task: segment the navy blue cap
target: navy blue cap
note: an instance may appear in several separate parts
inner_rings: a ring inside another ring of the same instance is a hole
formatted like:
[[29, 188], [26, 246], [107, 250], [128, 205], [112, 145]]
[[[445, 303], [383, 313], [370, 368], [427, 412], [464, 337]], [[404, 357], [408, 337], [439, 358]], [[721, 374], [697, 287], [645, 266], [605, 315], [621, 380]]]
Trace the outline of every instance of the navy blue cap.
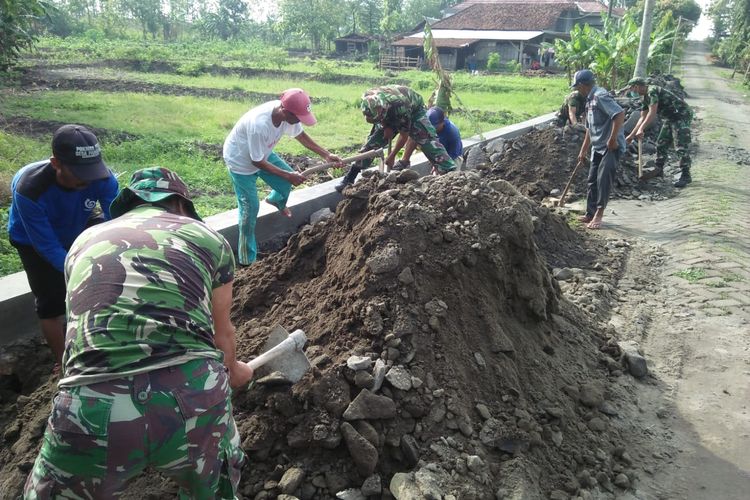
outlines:
[[587, 85], [595, 83], [595, 77], [593, 72], [587, 69], [583, 69], [576, 72], [574, 76], [574, 81], [570, 88], [576, 88], [579, 84], [583, 84]]
[[52, 150], [54, 157], [63, 163], [80, 181], [92, 181], [109, 177], [110, 173], [102, 159], [100, 146], [96, 137], [89, 129], [81, 125], [69, 124], [61, 127], [54, 133], [52, 141]]
[[435, 106], [428, 109], [426, 114], [429, 120], [434, 127], [445, 120], [445, 115], [443, 110], [439, 107]]

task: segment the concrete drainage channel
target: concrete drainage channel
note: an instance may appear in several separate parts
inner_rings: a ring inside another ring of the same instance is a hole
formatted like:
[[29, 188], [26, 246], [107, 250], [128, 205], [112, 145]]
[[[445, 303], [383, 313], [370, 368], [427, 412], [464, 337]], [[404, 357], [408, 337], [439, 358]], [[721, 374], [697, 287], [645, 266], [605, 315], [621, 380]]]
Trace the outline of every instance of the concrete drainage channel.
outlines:
[[[337, 179], [292, 192], [289, 202], [293, 215], [291, 219], [282, 216], [272, 207], [262, 203], [256, 227], [256, 237], [261, 247], [272, 248], [281, 246], [291, 234], [297, 231], [299, 227], [309, 222], [310, 215], [323, 208], [334, 209], [342, 197], [333, 187], [340, 181]], [[0, 333], [0, 346], [21, 338], [37, 335], [39, 331], [37, 319], [34, 310], [34, 298], [29, 289], [25, 273], [21, 272], [0, 278], [0, 316], [4, 325]], [[554, 118], [554, 112], [542, 116], [486, 133], [482, 139], [475, 137], [463, 140], [465, 151], [498, 138], [511, 139], [523, 134], [536, 127], [545, 125]], [[235, 249], [238, 238], [237, 219], [237, 211], [233, 210], [205, 218], [208, 224], [227, 238]], [[421, 175], [429, 175], [431, 167], [422, 154], [413, 156], [411, 168]]]

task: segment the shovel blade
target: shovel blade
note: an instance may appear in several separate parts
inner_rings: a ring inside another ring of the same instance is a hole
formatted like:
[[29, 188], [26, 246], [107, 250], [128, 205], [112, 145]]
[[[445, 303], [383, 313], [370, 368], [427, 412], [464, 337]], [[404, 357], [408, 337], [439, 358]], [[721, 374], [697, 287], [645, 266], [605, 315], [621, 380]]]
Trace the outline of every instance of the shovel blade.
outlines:
[[[284, 378], [292, 383], [298, 382], [311, 367], [310, 363], [304, 352], [300, 350], [293, 350], [270, 361], [258, 369], [257, 376], [265, 376], [277, 371], [282, 374]], [[282, 342], [289, 337], [288, 331], [280, 325], [275, 325], [272, 329], [261, 351], [266, 352]]]

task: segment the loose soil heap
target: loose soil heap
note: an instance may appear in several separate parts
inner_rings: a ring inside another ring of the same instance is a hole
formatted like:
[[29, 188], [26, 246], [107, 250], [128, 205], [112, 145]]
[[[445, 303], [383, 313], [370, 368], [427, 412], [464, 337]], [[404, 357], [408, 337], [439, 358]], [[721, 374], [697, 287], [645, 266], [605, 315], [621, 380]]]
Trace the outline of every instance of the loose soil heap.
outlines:
[[[500, 138], [491, 141], [484, 146], [471, 148], [467, 156], [467, 166], [471, 169], [487, 169], [512, 183], [524, 194], [537, 201], [552, 204], [556, 202], [573, 172], [585, 133], [584, 128], [567, 126], [563, 127], [543, 126], [514, 139], [508, 140]], [[611, 198], [660, 200], [673, 196], [676, 192], [671, 183], [671, 173], [676, 172], [676, 166], [669, 166], [664, 176], [639, 182], [637, 171], [637, 146], [633, 144], [619, 162]], [[566, 198], [567, 202], [586, 197], [587, 188], [588, 162], [578, 169]], [[653, 168], [655, 155], [655, 137], [658, 133], [658, 127], [651, 127], [643, 146], [643, 168]]]
[[[246, 498], [378, 498], [614, 498], [613, 492], [629, 488], [636, 477], [621, 438], [624, 424], [617, 419], [616, 406], [629, 396], [613, 384], [624, 377], [618, 349], [605, 329], [564, 298], [549, 268], [568, 266], [616, 269], [625, 248], [582, 239], [557, 215], [531, 201], [491, 171], [466, 172], [419, 179], [409, 170], [384, 176], [372, 175], [347, 189], [334, 217], [301, 229], [281, 251], [238, 273], [233, 318], [238, 328], [238, 356], [246, 360], [257, 353], [269, 328], [278, 323], [290, 329], [302, 328], [310, 339], [307, 351], [314, 368], [298, 383], [291, 386], [273, 374], [258, 377], [249, 390], [235, 395], [235, 416], [250, 462], [240, 487]], [[4, 394], [2, 418], [6, 426], [0, 458], [0, 497], [17, 495], [38, 449], [54, 388], [52, 381], [10, 403]], [[162, 498], [176, 491], [169, 482], [153, 474], [142, 476], [129, 490], [126, 498]], [[584, 294], [606, 296], [605, 287], [594, 288], [581, 274], [579, 286]], [[579, 268], [557, 278], [578, 282]]]

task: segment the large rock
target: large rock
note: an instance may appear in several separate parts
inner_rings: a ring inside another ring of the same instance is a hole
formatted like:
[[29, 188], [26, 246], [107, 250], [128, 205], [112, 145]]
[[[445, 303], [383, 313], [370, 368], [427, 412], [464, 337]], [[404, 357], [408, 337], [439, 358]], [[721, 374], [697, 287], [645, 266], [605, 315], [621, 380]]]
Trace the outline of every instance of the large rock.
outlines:
[[346, 420], [371, 419], [386, 419], [396, 417], [396, 407], [394, 401], [388, 397], [374, 394], [367, 389], [363, 389], [351, 403], [342, 416]]
[[398, 500], [438, 500], [444, 498], [443, 492], [440, 486], [439, 480], [436, 474], [425, 467], [419, 470], [415, 473], [396, 473], [392, 478], [390, 484], [390, 490], [392, 495]]
[[305, 476], [305, 472], [302, 468], [292, 467], [285, 472], [278, 484], [278, 487], [282, 493], [288, 494], [292, 494], [300, 487]]
[[351, 355], [347, 360], [347, 367], [355, 371], [366, 370], [370, 368], [372, 364], [372, 360], [367, 356], [363, 356]]
[[340, 500], [366, 500], [366, 498], [360, 490], [355, 488], [350, 488], [336, 493], [336, 498]]
[[647, 361], [641, 354], [638, 344], [632, 341], [626, 341], [618, 343], [618, 344], [622, 353], [622, 360], [630, 374], [637, 378], [644, 378], [648, 373]]
[[334, 215], [328, 207], [324, 207], [314, 212], [310, 216], [310, 224], [315, 224], [320, 221], [327, 219]]
[[601, 384], [590, 382], [581, 386], [579, 392], [579, 400], [584, 405], [591, 408], [597, 408], [604, 403], [604, 390]]
[[379, 475], [375, 474], [368, 477], [362, 484], [361, 489], [362, 494], [368, 497], [375, 495], [380, 495], [382, 491], [381, 479]]
[[401, 437], [400, 444], [400, 448], [402, 452], [407, 463], [412, 466], [416, 465], [419, 460], [420, 454], [420, 449], [418, 444], [416, 440], [411, 434], [406, 434]]
[[400, 249], [397, 245], [389, 244], [372, 252], [366, 263], [370, 270], [375, 274], [382, 274], [394, 271], [399, 267], [400, 257], [399, 258]]
[[378, 454], [377, 449], [350, 424], [345, 421], [341, 426], [341, 431], [352, 459], [358, 470], [363, 476], [370, 476], [374, 472], [378, 462]]
[[400, 390], [407, 391], [412, 388], [411, 374], [402, 366], [393, 366], [386, 374], [386, 380], [394, 387]]
[[377, 392], [381, 387], [384, 380], [387, 369], [386, 365], [382, 359], [378, 359], [375, 363], [373, 370], [373, 377], [372, 392]]

